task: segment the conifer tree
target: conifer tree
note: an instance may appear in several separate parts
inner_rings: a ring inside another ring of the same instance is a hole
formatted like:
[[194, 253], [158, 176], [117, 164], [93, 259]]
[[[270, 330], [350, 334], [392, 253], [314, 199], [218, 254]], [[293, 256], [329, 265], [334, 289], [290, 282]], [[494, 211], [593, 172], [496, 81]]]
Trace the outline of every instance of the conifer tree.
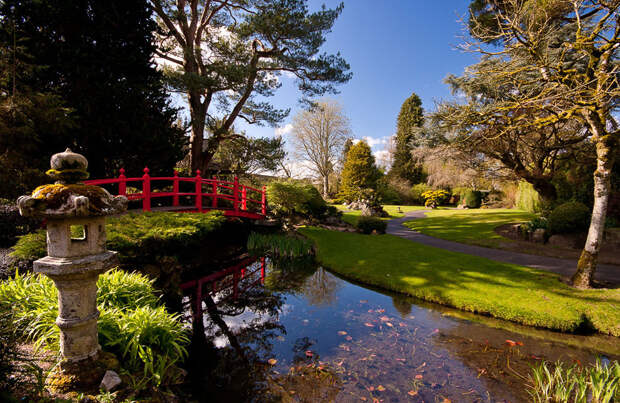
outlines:
[[340, 196], [347, 201], [353, 201], [357, 200], [364, 189], [376, 189], [377, 181], [381, 174], [375, 164], [375, 159], [368, 144], [364, 141], [361, 141], [351, 146], [344, 165], [341, 180], [341, 189]]
[[422, 169], [414, 160], [411, 153], [414, 147], [415, 137], [415, 129], [421, 127], [424, 121], [422, 103], [421, 99], [414, 93], [402, 104], [398, 117], [397, 122], [396, 143], [390, 175], [395, 178], [406, 180], [412, 183], [416, 183], [421, 182], [423, 174]]

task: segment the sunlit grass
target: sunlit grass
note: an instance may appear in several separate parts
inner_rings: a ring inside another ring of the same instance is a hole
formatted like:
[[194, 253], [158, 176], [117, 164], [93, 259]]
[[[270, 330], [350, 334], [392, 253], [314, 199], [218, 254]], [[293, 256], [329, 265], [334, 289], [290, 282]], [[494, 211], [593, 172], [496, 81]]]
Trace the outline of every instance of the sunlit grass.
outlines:
[[[391, 216], [383, 219], [388, 220], [394, 218], [399, 218], [403, 217], [406, 212], [426, 209], [423, 206], [395, 205], [383, 205], [384, 210]], [[361, 216], [361, 210], [348, 210], [343, 204], [333, 205], [344, 213], [342, 219], [346, 222], [351, 225], [355, 225], [357, 222], [359, 216]]]
[[505, 224], [525, 222], [535, 218], [533, 214], [521, 210], [505, 209], [468, 209], [462, 210], [453, 209], [449, 210], [435, 210], [425, 213], [426, 217], [406, 222], [405, 226], [426, 235], [457, 242], [488, 247], [497, 247], [500, 242], [510, 242], [510, 240], [501, 236], [494, 231], [497, 227]]
[[620, 336], [620, 289], [610, 290], [576, 290], [562, 283], [558, 275], [547, 272], [426, 246], [391, 235], [370, 236], [332, 231], [310, 227], [300, 229], [301, 233], [315, 241], [317, 258], [321, 264], [346, 277], [430, 301], [527, 325], [567, 332], [572, 332], [582, 328], [592, 328], [600, 332]]

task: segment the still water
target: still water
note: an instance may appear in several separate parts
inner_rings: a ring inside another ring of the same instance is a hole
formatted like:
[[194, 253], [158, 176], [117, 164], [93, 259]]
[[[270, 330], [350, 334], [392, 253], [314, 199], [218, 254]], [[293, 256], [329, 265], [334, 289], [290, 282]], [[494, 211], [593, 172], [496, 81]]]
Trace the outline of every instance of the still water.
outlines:
[[275, 263], [265, 258], [248, 258], [235, 265], [187, 282], [183, 286], [186, 319], [193, 329], [189, 376], [192, 397], [201, 401], [228, 402], [302, 401], [307, 402], [524, 402], [529, 401], [527, 381], [531, 366], [543, 359], [585, 365], [600, 356], [617, 360], [620, 348], [616, 338], [601, 336], [573, 336], [533, 329], [454, 310], [349, 282], [308, 261], [284, 262]]

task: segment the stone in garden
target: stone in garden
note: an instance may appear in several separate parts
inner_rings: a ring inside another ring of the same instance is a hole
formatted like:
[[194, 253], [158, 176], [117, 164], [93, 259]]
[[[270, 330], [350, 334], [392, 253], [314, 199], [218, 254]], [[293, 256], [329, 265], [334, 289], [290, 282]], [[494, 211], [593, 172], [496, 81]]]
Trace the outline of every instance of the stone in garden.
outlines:
[[539, 228], [535, 230], [532, 235], [532, 241], [538, 243], [544, 243], [545, 233], [545, 229]]
[[111, 370], [107, 370], [102, 380], [100, 385], [100, 389], [110, 392], [117, 388], [117, 387], [121, 385], [122, 381], [120, 377], [116, 372]]

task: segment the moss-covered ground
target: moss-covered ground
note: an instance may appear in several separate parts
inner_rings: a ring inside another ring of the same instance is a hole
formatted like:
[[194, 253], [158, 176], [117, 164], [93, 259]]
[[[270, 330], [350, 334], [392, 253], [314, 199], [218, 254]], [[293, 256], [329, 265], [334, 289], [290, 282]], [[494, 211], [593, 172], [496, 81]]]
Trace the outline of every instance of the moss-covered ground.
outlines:
[[566, 332], [589, 330], [620, 336], [620, 289], [576, 290], [561, 282], [558, 275], [526, 267], [492, 261], [487, 259], [425, 246], [391, 235], [372, 236], [307, 227], [299, 231], [315, 242], [317, 258], [320, 263], [341, 275], [361, 282], [410, 295], [425, 300], [526, 325]]
[[535, 218], [533, 214], [521, 210], [507, 209], [445, 209], [441, 210], [435, 210], [425, 213], [426, 217], [403, 223], [406, 227], [430, 236], [457, 242], [487, 247], [498, 247], [501, 242], [511, 242], [506, 238], [502, 237], [494, 231], [497, 227], [505, 224], [525, 222]]

